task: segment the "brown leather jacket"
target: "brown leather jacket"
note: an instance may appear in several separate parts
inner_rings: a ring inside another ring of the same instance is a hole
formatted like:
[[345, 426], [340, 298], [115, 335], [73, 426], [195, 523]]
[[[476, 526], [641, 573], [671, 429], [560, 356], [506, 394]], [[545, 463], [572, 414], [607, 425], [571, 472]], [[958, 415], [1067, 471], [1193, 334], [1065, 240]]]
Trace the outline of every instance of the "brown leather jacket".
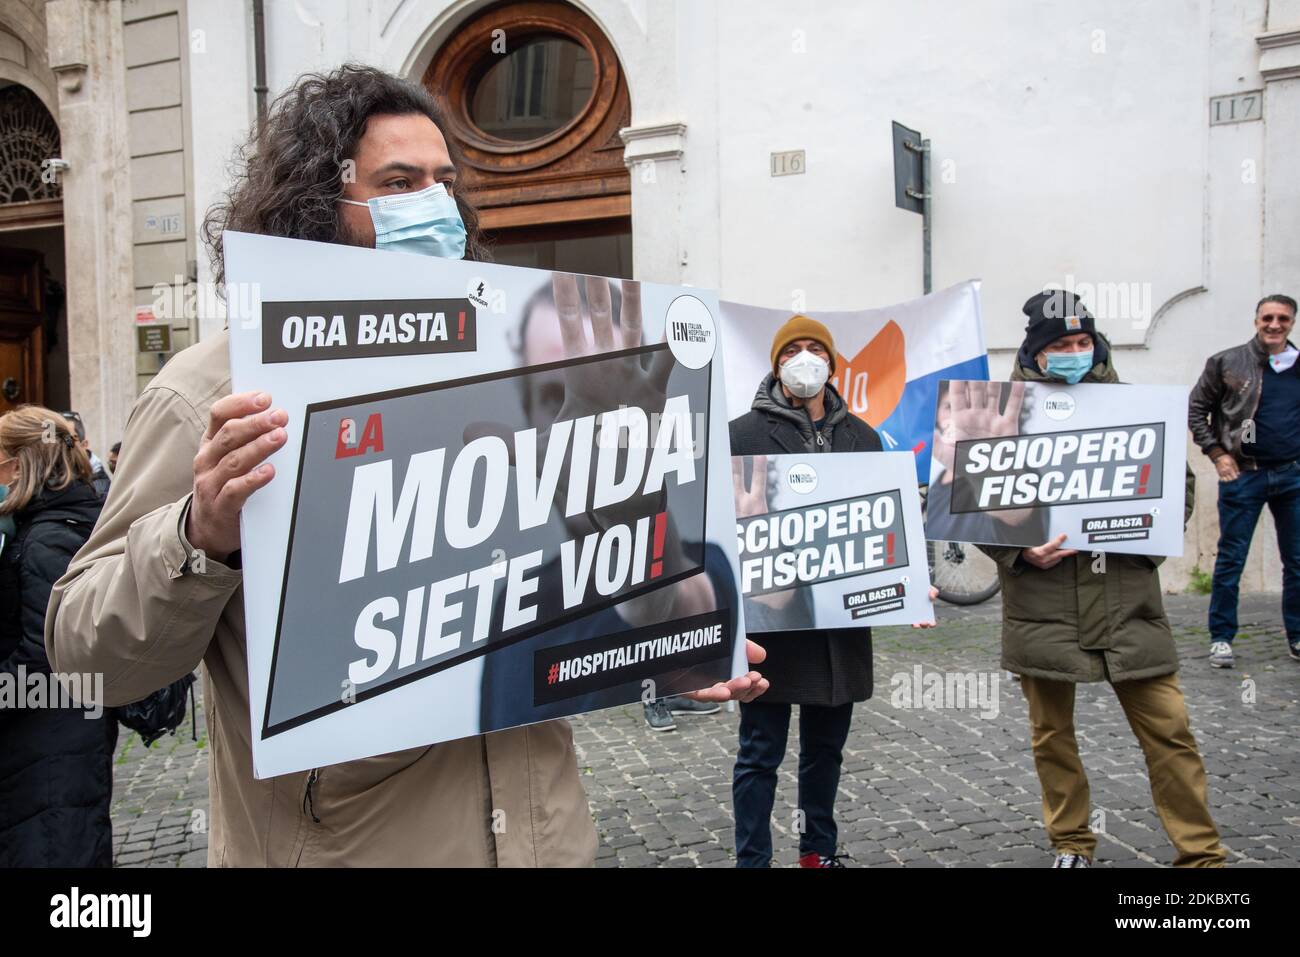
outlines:
[[1256, 414], [1262, 389], [1263, 374], [1268, 362], [1268, 352], [1256, 336], [1248, 342], [1211, 356], [1189, 398], [1189, 428], [1197, 445], [1213, 460], [1224, 454], [1231, 454], [1243, 471], [1257, 469], [1255, 460], [1243, 453], [1242, 434], [1245, 423]]
[[106, 705], [131, 703], [204, 664], [204, 702], [209, 735], [210, 828], [209, 865], [228, 866], [592, 866], [597, 839], [566, 721], [553, 721], [263, 780], [254, 779], [241, 573], [209, 558], [202, 574], [184, 568], [190, 549], [182, 534], [193, 482], [192, 466], [214, 401], [230, 392], [228, 337], [224, 332], [176, 355], [138, 399], [129, 421], [110, 495], [93, 533], [54, 588], [46, 620], [45, 643], [53, 669], [69, 672], [103, 672]]

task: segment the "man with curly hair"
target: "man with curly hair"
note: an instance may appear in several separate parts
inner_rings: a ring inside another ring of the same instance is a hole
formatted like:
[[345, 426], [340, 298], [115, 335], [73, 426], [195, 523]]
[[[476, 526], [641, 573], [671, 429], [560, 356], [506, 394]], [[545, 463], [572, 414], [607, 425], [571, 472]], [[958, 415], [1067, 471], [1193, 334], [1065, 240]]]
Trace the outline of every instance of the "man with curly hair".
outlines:
[[[240, 550], [240, 510], [250, 495], [277, 477], [267, 458], [288, 441], [289, 419], [266, 392], [231, 393], [227, 333], [180, 352], [141, 395], [129, 420], [109, 500], [91, 538], [54, 590], [46, 625], [46, 646], [56, 671], [103, 672], [106, 703], [128, 704], [191, 671], [202, 660], [210, 746], [211, 827], [209, 864], [235, 866], [390, 866], [591, 865], [597, 839], [578, 773], [569, 724], [562, 719], [258, 781], [253, 777]], [[459, 258], [483, 253], [475, 212], [456, 185], [456, 155], [432, 96], [420, 87], [372, 68], [345, 66], [325, 75], [306, 75], [278, 99], [248, 148], [232, 191], [208, 216], [204, 229], [219, 282], [225, 279], [219, 238], [223, 229]], [[754, 697], [766, 684], [753, 673], [700, 693], [718, 700]], [[389, 197], [401, 197], [398, 217]]]

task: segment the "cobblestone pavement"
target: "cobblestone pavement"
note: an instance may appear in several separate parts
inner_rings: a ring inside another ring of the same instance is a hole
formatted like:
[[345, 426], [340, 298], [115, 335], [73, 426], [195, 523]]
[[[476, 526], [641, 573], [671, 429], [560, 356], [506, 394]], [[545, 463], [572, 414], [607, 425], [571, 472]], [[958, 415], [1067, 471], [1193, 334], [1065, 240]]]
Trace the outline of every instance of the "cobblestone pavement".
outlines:
[[206, 867], [208, 795], [207, 739], [201, 697], [201, 682], [194, 684], [197, 706], [194, 722], [186, 720], [174, 735], [162, 737], [146, 748], [137, 734], [121, 727], [115, 757], [112, 814], [114, 837], [114, 861], [117, 866]]
[[[1040, 794], [1030, 752], [1024, 701], [1017, 684], [997, 668], [999, 604], [996, 600], [973, 609], [940, 606], [940, 628], [927, 632], [896, 628], [876, 631], [876, 697], [855, 707], [837, 806], [841, 846], [859, 866], [1042, 866], [1051, 859], [1040, 816]], [[1243, 598], [1236, 669], [1221, 671], [1208, 667], [1204, 596], [1167, 596], [1182, 661], [1181, 680], [1209, 778], [1210, 800], [1233, 864], [1282, 866], [1300, 863], [1300, 752], [1294, 744], [1300, 705], [1300, 664], [1287, 656], [1277, 595]], [[600, 837], [598, 866], [731, 866], [734, 862], [730, 789], [738, 713], [679, 719], [675, 733], [652, 733], [646, 728], [637, 705], [581, 717], [573, 722], [579, 762]], [[115, 859], [122, 866], [203, 866], [206, 846], [206, 742], [200, 713], [197, 745], [188, 726], [146, 751], [133, 734], [118, 744], [114, 805]], [[1091, 784], [1094, 828], [1099, 831], [1098, 866], [1168, 865], [1174, 855], [1152, 806], [1142, 754], [1108, 685], [1080, 686], [1076, 704], [1077, 734]], [[997, 677], [997, 711], [898, 709], [891, 702], [895, 674], [911, 677], [917, 665], [928, 672], [974, 672]], [[797, 756], [789, 753], [782, 770], [773, 824], [776, 865], [796, 864], [797, 840], [793, 833]], [[791, 752], [797, 739], [797, 717], [791, 728]]]

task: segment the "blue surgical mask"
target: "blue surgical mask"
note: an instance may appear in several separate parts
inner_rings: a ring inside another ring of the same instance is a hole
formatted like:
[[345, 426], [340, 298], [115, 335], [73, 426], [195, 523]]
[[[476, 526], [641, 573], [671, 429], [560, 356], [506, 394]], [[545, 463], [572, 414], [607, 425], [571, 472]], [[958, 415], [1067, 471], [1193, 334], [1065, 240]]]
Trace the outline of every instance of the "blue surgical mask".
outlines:
[[1065, 353], [1048, 353], [1046, 373], [1049, 377], [1065, 381], [1070, 384], [1075, 384], [1082, 380], [1093, 367], [1093, 350], [1085, 352]]
[[463, 259], [466, 247], [466, 230], [457, 206], [444, 184], [437, 183], [421, 191], [375, 197], [363, 203], [342, 198], [342, 202], [369, 208], [375, 232], [375, 248], [450, 259]]

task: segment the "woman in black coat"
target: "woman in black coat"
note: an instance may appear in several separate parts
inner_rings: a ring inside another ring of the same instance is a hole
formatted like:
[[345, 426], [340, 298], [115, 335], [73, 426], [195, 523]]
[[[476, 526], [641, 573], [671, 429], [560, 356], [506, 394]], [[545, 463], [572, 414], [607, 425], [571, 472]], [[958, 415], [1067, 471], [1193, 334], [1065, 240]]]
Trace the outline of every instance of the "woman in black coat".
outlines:
[[0, 866], [109, 867], [112, 862], [111, 797], [113, 752], [117, 734], [114, 715], [104, 710], [92, 679], [80, 696], [87, 707], [77, 706], [52, 678], [44, 644], [45, 613], [52, 587], [89, 536], [100, 512], [101, 500], [91, 482], [91, 466], [66, 419], [45, 408], [27, 406], [0, 416], [0, 482], [9, 488], [0, 506], [0, 515], [13, 519], [14, 531], [0, 557]]
[[[762, 700], [741, 706], [740, 745], [733, 781], [738, 866], [768, 867], [772, 855], [770, 817], [775, 798], [777, 771], [785, 754], [792, 705], [800, 705], [799, 804], [804, 826], [800, 833], [800, 865], [804, 867], [838, 867], [834, 802], [853, 703], [872, 696], [872, 657], [870, 629], [765, 630], [758, 639], [768, 652], [763, 671], [771, 686]], [[882, 451], [881, 441], [874, 429], [848, 411], [847, 404], [827, 380], [834, 369], [835, 346], [824, 324], [796, 315], [777, 332], [772, 348], [773, 372], [762, 381], [750, 412], [730, 423], [732, 456]], [[780, 612], [765, 614], [764, 627], [780, 627]]]

